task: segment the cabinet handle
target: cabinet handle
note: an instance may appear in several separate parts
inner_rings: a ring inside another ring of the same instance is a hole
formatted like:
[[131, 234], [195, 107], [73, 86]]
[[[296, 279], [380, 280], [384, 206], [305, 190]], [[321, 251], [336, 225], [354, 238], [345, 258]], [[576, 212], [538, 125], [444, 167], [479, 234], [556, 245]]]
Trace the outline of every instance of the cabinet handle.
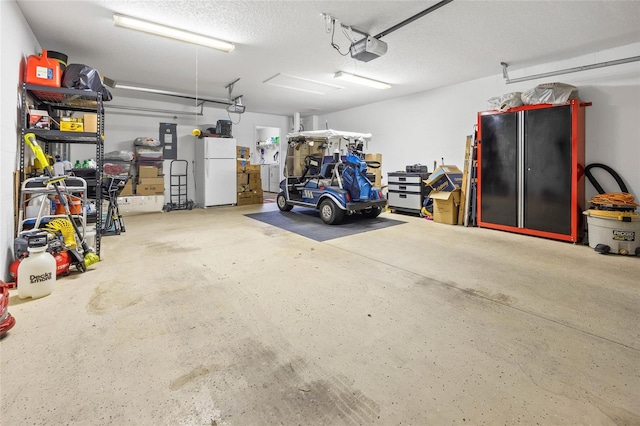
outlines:
[[400, 193], [399, 198], [407, 198], [407, 195], [405, 194], [401, 194]]
[[405, 177], [399, 177], [399, 181], [404, 182], [406, 182], [407, 178]]
[[407, 188], [406, 186], [402, 185], [398, 187], [400, 188], [398, 189], [402, 190], [406, 190]]

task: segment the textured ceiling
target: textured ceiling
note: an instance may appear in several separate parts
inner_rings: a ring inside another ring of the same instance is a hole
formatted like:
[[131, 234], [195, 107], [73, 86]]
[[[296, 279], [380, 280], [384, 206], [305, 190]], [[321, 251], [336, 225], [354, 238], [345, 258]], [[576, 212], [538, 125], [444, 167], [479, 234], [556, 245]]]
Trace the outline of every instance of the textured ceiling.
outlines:
[[[299, 112], [303, 115], [331, 112], [501, 73], [500, 62], [507, 62], [513, 70], [576, 56], [640, 41], [640, 1], [510, 1], [456, 0], [382, 38], [388, 45], [388, 54], [366, 63], [341, 55], [330, 46], [331, 34], [327, 34], [321, 13], [328, 13], [345, 24], [374, 35], [437, 3], [433, 1], [244, 1], [164, 0], [152, 1], [130, 0], [59, 1], [17, 0], [18, 4], [43, 48], [69, 54], [69, 63], [83, 63], [98, 69], [102, 74], [119, 82], [212, 98], [227, 99], [225, 85], [239, 78], [232, 95], [241, 95], [248, 111], [287, 115]], [[235, 43], [236, 50], [226, 53], [112, 26], [112, 13], [119, 13], [212, 36]], [[302, 92], [262, 83], [280, 73], [344, 87], [323, 95]], [[334, 73], [341, 70], [392, 83], [393, 88], [380, 91], [333, 79]], [[335, 42], [346, 52], [349, 43], [340, 29], [335, 31]], [[136, 92], [115, 89], [113, 95], [135, 97]]]

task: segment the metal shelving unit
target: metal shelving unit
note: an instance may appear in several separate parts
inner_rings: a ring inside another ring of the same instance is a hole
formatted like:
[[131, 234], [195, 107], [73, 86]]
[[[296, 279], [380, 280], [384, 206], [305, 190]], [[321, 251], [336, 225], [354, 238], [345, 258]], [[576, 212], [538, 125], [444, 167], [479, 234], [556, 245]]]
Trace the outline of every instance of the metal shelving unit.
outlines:
[[[96, 217], [96, 239], [95, 246], [96, 254], [100, 256], [100, 232], [98, 232], [102, 227], [102, 191], [104, 147], [104, 110], [102, 93], [93, 91], [52, 87], [23, 83], [22, 89], [21, 134], [19, 170], [20, 185], [25, 181], [25, 150], [24, 135], [32, 132], [42, 144], [46, 153], [49, 148], [49, 144], [95, 144], [96, 152], [95, 158], [96, 164], [96, 174], [95, 178], [96, 184], [95, 195]], [[28, 108], [27, 101], [29, 97], [39, 109], [95, 113], [97, 117], [97, 132], [71, 132], [33, 128], [28, 128]]]

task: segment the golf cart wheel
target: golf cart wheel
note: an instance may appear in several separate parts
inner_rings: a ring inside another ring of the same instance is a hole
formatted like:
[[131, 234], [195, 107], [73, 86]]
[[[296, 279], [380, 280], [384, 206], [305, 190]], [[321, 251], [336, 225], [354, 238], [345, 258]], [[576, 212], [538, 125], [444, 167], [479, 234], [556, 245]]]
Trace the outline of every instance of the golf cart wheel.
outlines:
[[277, 200], [276, 198], [278, 208], [282, 211], [290, 211], [293, 207], [293, 206], [287, 203], [286, 196], [285, 198], [284, 192], [280, 192], [277, 196]]
[[339, 224], [342, 220], [344, 216], [344, 211], [338, 208], [338, 206], [331, 199], [326, 199], [321, 202], [319, 209], [320, 211], [320, 216], [324, 223], [332, 225], [335, 224]]
[[382, 210], [380, 207], [371, 207], [361, 211], [361, 213], [363, 217], [372, 219], [377, 217], [381, 214]]

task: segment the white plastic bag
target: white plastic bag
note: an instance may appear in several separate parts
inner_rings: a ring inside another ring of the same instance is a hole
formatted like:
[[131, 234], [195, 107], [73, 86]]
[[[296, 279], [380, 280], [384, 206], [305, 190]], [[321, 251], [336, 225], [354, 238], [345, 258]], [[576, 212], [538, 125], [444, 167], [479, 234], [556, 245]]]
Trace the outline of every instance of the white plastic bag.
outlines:
[[578, 89], [574, 86], [568, 84], [555, 82], [557, 83], [545, 83], [537, 86], [522, 93], [521, 98], [525, 105], [544, 104], [565, 104], [570, 99], [578, 97]]
[[108, 152], [104, 154], [104, 161], [125, 161], [123, 162], [132, 161], [134, 158], [134, 154], [130, 151], [122, 150], [120, 151], [114, 151]]
[[137, 146], [151, 146], [156, 147], [161, 145], [160, 141], [154, 138], [150, 137], [139, 137], [134, 140], [134, 145]]
[[512, 92], [503, 95], [499, 97], [493, 97], [488, 100], [489, 108], [493, 110], [505, 111], [512, 108], [524, 105], [521, 98], [521, 92]]

